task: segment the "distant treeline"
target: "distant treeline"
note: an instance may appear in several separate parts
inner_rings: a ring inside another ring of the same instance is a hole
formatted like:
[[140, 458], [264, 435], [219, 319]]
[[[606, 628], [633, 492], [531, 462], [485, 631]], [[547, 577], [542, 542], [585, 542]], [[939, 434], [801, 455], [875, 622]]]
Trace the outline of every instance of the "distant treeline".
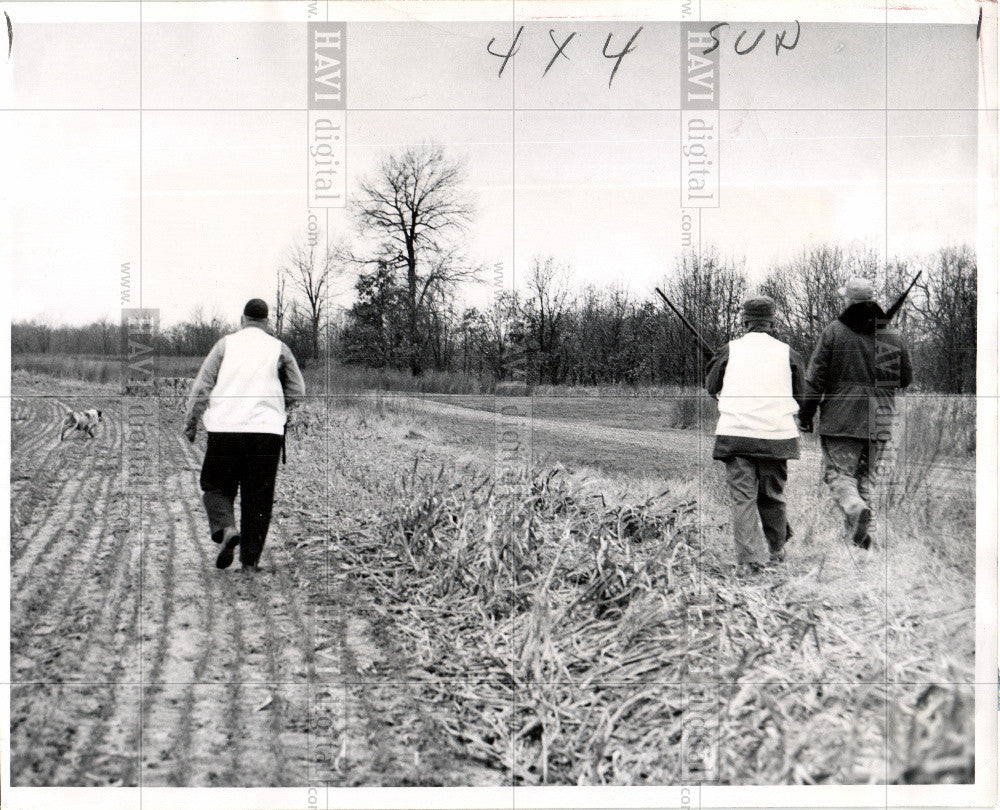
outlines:
[[[697, 347], [677, 319], [652, 295], [639, 296], [618, 284], [573, 288], [570, 268], [549, 257], [535, 260], [525, 285], [515, 291], [502, 291], [489, 309], [465, 308], [459, 311], [446, 296], [426, 296], [418, 312], [416, 353], [411, 351], [405, 289], [385, 267], [361, 274], [356, 285], [357, 300], [346, 316], [333, 323], [320, 308], [319, 340], [307, 310], [285, 302], [279, 333], [304, 361], [331, 356], [339, 362], [383, 369], [409, 369], [415, 353], [422, 369], [461, 373], [483, 379], [512, 380], [559, 385], [697, 385], [702, 372]], [[807, 358], [823, 326], [838, 315], [842, 305], [835, 290], [852, 274], [875, 279], [886, 309], [919, 270], [924, 272], [896, 320], [911, 344], [921, 390], [968, 394], [975, 391], [977, 292], [975, 255], [966, 247], [948, 247], [919, 260], [895, 261], [884, 267], [872, 251], [823, 246], [806, 250], [793, 260], [772, 270], [758, 286], [750, 283], [738, 263], [723, 261], [715, 250], [681, 256], [661, 286], [711, 345], [720, 345], [739, 334], [739, 305], [749, 294], [766, 293], [777, 301], [780, 335]], [[105, 319], [82, 327], [57, 326], [37, 321], [12, 323], [12, 351], [17, 354], [121, 356], [120, 325]], [[234, 324], [196, 309], [189, 319], [162, 331], [156, 338], [156, 352], [162, 356], [203, 356]]]
[[[463, 161], [451, 157], [441, 145], [404, 146], [385, 155], [372, 173], [358, 180], [349, 205], [354, 231], [320, 240], [315, 232], [291, 246], [277, 273], [271, 305], [275, 329], [305, 365], [325, 359], [390, 372], [405, 370], [415, 378], [454, 371], [488, 385], [498, 380], [555, 385], [700, 385], [703, 361], [691, 337], [649, 288], [628, 290], [619, 283], [581, 288], [572, 284], [573, 270], [553, 256], [536, 257], [518, 290], [502, 290], [503, 268], [495, 268], [496, 296], [484, 309], [460, 307], [457, 294], [468, 282], [486, 280], [487, 266], [465, 253], [475, 215]], [[659, 283], [710, 344], [718, 346], [738, 335], [740, 303], [751, 293], [769, 293], [778, 303], [779, 332], [806, 358], [824, 326], [841, 312], [837, 290], [850, 275], [873, 280], [887, 308], [918, 270], [924, 274], [896, 321], [912, 345], [919, 388], [960, 394], [975, 392], [977, 291], [976, 255], [967, 247], [944, 247], [931, 256], [885, 262], [870, 248], [821, 245], [807, 248], [792, 260], [771, 269], [761, 284], [751, 285], [740, 261], [725, 259], [713, 247], [679, 256]], [[106, 320], [83, 327], [61, 327], [37, 321], [12, 324], [13, 352], [23, 354], [119, 354], [121, 338], [117, 325]], [[160, 333], [155, 350], [162, 356], [203, 356], [233, 325], [197, 310], [189, 319]], [[334, 316], [329, 305], [332, 285], [343, 278], [356, 279], [354, 306]], [[609, 277], [629, 279], [634, 267], [609, 267]]]
[[[703, 362], [689, 333], [650, 290], [641, 297], [618, 284], [573, 288], [570, 269], [550, 257], [535, 259], [525, 286], [515, 292], [501, 292], [492, 308], [457, 311], [444, 299], [420, 307], [418, 352], [421, 367], [537, 383], [580, 385], [699, 384]], [[836, 291], [849, 276], [861, 275], [875, 281], [883, 307], [887, 309], [921, 268], [924, 273], [895, 322], [911, 343], [920, 389], [953, 393], [975, 392], [977, 295], [976, 258], [966, 246], [946, 248], [919, 260], [895, 261], [884, 267], [872, 250], [819, 246], [772, 270], [760, 284], [751, 284], [738, 263], [724, 261], [715, 250], [681, 256], [661, 284], [666, 293], [711, 345], [719, 346], [740, 334], [740, 304], [748, 295], [766, 293], [776, 300], [780, 335], [808, 359], [821, 331], [843, 308]], [[358, 297], [335, 344], [341, 361], [376, 367], [406, 368], [410, 354], [407, 344], [406, 291], [387, 270], [380, 270], [362, 275], [356, 286]]]
[[[123, 332], [120, 324], [106, 318], [83, 326], [54, 325], [41, 319], [26, 321], [14, 321], [11, 326], [12, 353], [16, 355], [69, 355], [120, 358], [127, 349], [123, 343]], [[218, 339], [234, 329], [235, 325], [217, 316], [206, 317], [201, 309], [197, 307], [187, 321], [175, 325], [158, 333], [154, 339], [154, 351], [161, 356], [201, 356], [207, 353]]]

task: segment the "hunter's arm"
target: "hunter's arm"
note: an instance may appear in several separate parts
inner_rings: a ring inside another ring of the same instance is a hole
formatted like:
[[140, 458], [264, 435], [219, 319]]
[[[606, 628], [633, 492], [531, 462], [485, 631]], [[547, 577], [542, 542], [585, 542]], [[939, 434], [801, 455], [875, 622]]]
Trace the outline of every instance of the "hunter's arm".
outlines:
[[832, 333], [828, 327], [822, 334], [810, 360], [805, 376], [805, 387], [804, 402], [800, 409], [800, 418], [804, 421], [810, 421], [821, 403], [825, 395], [833, 347]]
[[279, 357], [279, 366], [278, 373], [284, 394], [285, 406], [289, 408], [295, 405], [305, 396], [305, 385], [304, 380], [293, 353], [287, 345], [282, 343], [281, 353]]
[[188, 399], [185, 423], [187, 429], [196, 429], [199, 420], [208, 407], [210, 394], [216, 383], [219, 370], [223, 361], [225, 339], [223, 338], [216, 343], [201, 365]]
[[706, 390], [714, 399], [718, 399], [718, 396], [722, 388], [725, 371], [728, 363], [729, 349], [729, 345], [725, 344], [712, 357], [706, 369]]
[[802, 360], [798, 353], [790, 349], [789, 357], [792, 382], [792, 396], [801, 409], [805, 403], [805, 391], [804, 370]]

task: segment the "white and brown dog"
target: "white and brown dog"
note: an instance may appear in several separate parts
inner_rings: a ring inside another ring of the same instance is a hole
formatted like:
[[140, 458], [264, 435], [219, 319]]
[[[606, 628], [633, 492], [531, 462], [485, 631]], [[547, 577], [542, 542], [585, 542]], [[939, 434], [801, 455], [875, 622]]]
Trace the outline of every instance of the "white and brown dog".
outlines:
[[102, 411], [97, 409], [90, 409], [80, 412], [69, 411], [61, 424], [60, 441], [62, 441], [67, 433], [74, 430], [86, 432], [91, 438], [95, 438], [95, 432], [97, 425], [103, 421]]

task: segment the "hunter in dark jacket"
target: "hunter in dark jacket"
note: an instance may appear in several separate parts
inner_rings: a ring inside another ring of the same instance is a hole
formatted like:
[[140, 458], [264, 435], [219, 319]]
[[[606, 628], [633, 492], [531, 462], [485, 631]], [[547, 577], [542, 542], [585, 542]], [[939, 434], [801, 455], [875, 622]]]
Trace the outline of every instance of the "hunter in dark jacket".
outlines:
[[806, 401], [799, 415], [800, 425], [804, 431], [811, 431], [814, 413], [820, 411], [818, 431], [821, 437], [824, 478], [844, 515], [846, 528], [854, 545], [870, 549], [874, 515], [873, 494], [876, 472], [886, 444], [891, 438], [895, 394], [911, 384], [912, 366], [909, 353], [901, 334], [889, 325], [884, 312], [875, 301], [873, 285], [863, 279], [852, 279], [839, 291], [846, 305], [841, 315], [824, 329], [812, 356], [806, 374]]

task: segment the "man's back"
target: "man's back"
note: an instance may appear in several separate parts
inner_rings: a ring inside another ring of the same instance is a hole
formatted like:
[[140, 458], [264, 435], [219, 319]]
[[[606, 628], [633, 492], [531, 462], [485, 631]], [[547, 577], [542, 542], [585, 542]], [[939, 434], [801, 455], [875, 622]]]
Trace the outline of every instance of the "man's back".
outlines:
[[259, 328], [247, 327], [224, 338], [223, 357], [203, 420], [208, 432], [243, 432], [284, 433], [285, 403], [279, 375], [279, 364], [283, 343]]
[[722, 346], [709, 363], [706, 380], [706, 390], [720, 402], [713, 457], [722, 460], [738, 455], [778, 459], [798, 458], [798, 433], [794, 416], [799, 407], [803, 389], [801, 360], [790, 347], [759, 326], [751, 326], [743, 337]]
[[819, 404], [821, 409], [819, 432], [823, 435], [868, 438], [869, 424], [875, 407], [891, 407], [894, 394], [912, 382], [912, 367], [909, 352], [899, 331], [885, 323], [885, 314], [873, 300], [849, 305], [839, 317], [825, 328], [810, 361], [806, 376], [807, 401], [812, 403], [809, 413]]
[[881, 322], [885, 313], [873, 302], [862, 302], [849, 307], [827, 327], [832, 345], [830, 368], [830, 384], [841, 386], [855, 384], [899, 388], [907, 387], [912, 379], [912, 371], [902, 335], [897, 329]]
[[794, 399], [789, 347], [769, 334], [762, 332], [751, 332], [728, 344], [729, 357], [718, 396], [720, 414], [716, 432], [720, 435], [789, 439], [796, 438], [798, 434], [793, 417], [798, 411], [798, 405]]
[[293, 355], [287, 345], [258, 326], [250, 325], [219, 340], [204, 361], [192, 389], [187, 420], [189, 428], [201, 417], [208, 432], [228, 433], [256, 433], [283, 434], [286, 418], [286, 408], [304, 395], [304, 382]]

